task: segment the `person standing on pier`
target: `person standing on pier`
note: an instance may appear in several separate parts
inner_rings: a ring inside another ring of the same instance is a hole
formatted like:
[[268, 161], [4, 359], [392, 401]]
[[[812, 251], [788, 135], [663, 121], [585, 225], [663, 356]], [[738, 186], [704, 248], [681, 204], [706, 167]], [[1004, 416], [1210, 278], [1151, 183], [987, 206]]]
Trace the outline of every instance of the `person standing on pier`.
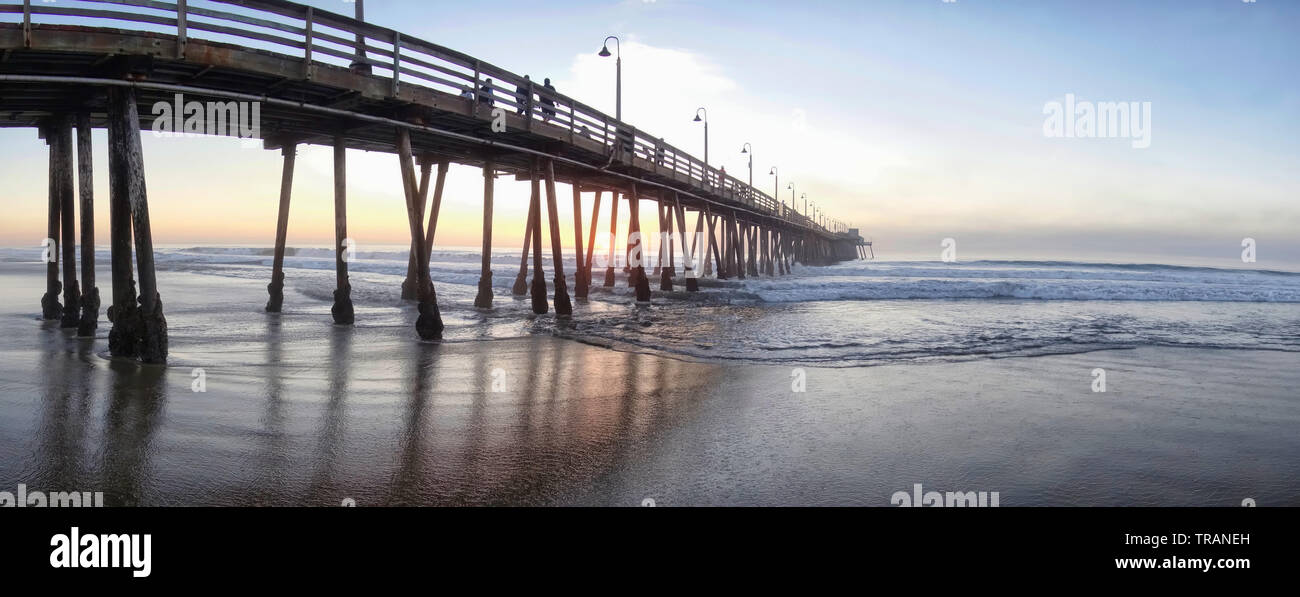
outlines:
[[525, 75], [524, 80], [524, 84], [516, 87], [517, 113], [521, 115], [531, 115], [531, 91], [530, 93], [531, 80], [529, 75]]
[[556, 115], [554, 99], [553, 98], [556, 93], [556, 89], [552, 85], [549, 78], [544, 78], [544, 88], [547, 93], [541, 96], [541, 102], [543, 109], [544, 119], [548, 121]]
[[494, 104], [492, 79], [488, 78], [480, 87], [479, 102], [484, 105], [491, 106]]

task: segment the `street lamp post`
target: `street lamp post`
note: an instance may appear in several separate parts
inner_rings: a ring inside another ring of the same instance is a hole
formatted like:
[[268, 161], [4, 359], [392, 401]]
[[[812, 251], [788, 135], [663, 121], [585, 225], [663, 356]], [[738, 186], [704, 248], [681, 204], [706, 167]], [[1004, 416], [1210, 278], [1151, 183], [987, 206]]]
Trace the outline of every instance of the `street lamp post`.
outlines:
[[[359, 32], [356, 34], [355, 53], [354, 59], [350, 66], [351, 70], [358, 72], [370, 73], [371, 69], [370, 65], [367, 61], [365, 47], [365, 35]], [[356, 21], [364, 21], [364, 0], [355, 0], [354, 12]]]
[[615, 36], [608, 36], [604, 41], [602, 45], [602, 50], [597, 54], [602, 57], [607, 57], [611, 55], [607, 47], [608, 42], [611, 38], [615, 41], [616, 49], [616, 119], [622, 122], [621, 111], [621, 45], [619, 39]]
[[752, 147], [750, 143], [746, 142], [742, 148], [742, 154], [748, 154], [749, 181], [748, 182], [751, 189], [753, 188], [753, 170]]
[[[704, 122], [704, 158], [705, 166], [707, 167], [709, 163], [708, 150], [708, 125], [707, 110], [703, 107], [697, 108], [697, 111], [693, 122]], [[701, 113], [703, 113], [703, 120], [701, 117]]]
[[[778, 170], [776, 166], [772, 166], [768, 174], [774, 176], [774, 191], [773, 198], [778, 200], [779, 196], [779, 179]], [[783, 215], [784, 218], [784, 212]]]

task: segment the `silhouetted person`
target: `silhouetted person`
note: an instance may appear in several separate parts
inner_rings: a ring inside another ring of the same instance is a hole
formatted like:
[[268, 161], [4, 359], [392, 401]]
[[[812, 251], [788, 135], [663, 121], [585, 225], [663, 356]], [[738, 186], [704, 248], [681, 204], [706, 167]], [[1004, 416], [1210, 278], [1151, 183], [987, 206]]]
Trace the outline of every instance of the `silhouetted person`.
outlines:
[[529, 90], [531, 81], [529, 75], [525, 75], [523, 84], [516, 87], [517, 112], [522, 115], [527, 114], [531, 115], [531, 94]]
[[549, 78], [544, 78], [544, 89], [549, 93], [541, 95], [541, 103], [543, 107], [542, 111], [546, 120], [553, 118], [556, 113], [553, 97], [557, 90], [552, 85]]
[[633, 131], [629, 128], [624, 128], [620, 127], [616, 129], [617, 153], [622, 154], [622, 152], [631, 152], [632, 155], [635, 155], [635, 139]]
[[480, 87], [479, 102], [484, 105], [491, 106], [494, 104], [492, 79], [488, 78]]

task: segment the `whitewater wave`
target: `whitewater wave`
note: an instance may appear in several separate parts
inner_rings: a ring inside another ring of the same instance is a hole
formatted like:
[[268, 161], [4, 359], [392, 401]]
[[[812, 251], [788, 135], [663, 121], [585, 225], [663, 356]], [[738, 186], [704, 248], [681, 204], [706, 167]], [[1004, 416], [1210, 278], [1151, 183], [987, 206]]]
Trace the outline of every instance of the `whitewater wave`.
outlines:
[[[1154, 264], [1117, 264], [1052, 261], [987, 261], [963, 262], [847, 262], [828, 267], [796, 266], [791, 276], [751, 277], [744, 280], [700, 280], [704, 296], [672, 295], [713, 304], [785, 303], [811, 301], [865, 301], [925, 299], [1019, 299], [1053, 301], [1163, 301], [1300, 303], [1300, 273], [1279, 271]], [[241, 269], [271, 267], [272, 251], [265, 247], [197, 247], [156, 249], [158, 267], [241, 276], [265, 275]], [[434, 250], [431, 260], [432, 275], [437, 285], [477, 285], [481, 260], [477, 250], [455, 248]], [[409, 253], [398, 246], [377, 249], [356, 251], [349, 263], [350, 272], [405, 276]], [[335, 255], [331, 247], [297, 247], [286, 252], [286, 269], [333, 270]], [[492, 254], [493, 287], [510, 287], [519, 266], [519, 250], [496, 248]], [[12, 261], [39, 260], [40, 248], [0, 250], [0, 259]], [[563, 257], [565, 271], [573, 273], [576, 262], [571, 252]], [[97, 260], [108, 261], [108, 248], [97, 248]], [[613, 292], [610, 297], [621, 298], [623, 293]], [[677, 285], [685, 284], [679, 273]]]
[[[492, 254], [493, 286], [499, 299], [491, 313], [472, 309], [481, 263], [477, 249], [436, 250], [430, 263], [450, 341], [550, 333], [602, 346], [695, 358], [808, 364], [828, 367], [1056, 354], [1142, 346], [1300, 351], [1300, 273], [1150, 264], [1110, 264], [1049, 261], [905, 262], [849, 262], [827, 267], [795, 267], [792, 275], [723, 280], [703, 278], [698, 293], [685, 292], [679, 269], [675, 292], [662, 292], [653, 278], [653, 307], [636, 307], [621, 270], [614, 288], [594, 287], [579, 316], [567, 323], [533, 315], [529, 301], [509, 298], [521, 258], [517, 249], [498, 249]], [[409, 304], [400, 299], [400, 282], [407, 272], [408, 251], [400, 246], [360, 251], [348, 262], [355, 303], [371, 324], [404, 325]], [[159, 269], [267, 281], [273, 255], [266, 247], [195, 247], [156, 249]], [[309, 246], [286, 253], [289, 303], [327, 310], [334, 289], [334, 250]], [[0, 249], [0, 260], [40, 264], [40, 249]], [[110, 252], [97, 246], [96, 260], [106, 272]], [[575, 256], [564, 255], [564, 266], [571, 282]]]

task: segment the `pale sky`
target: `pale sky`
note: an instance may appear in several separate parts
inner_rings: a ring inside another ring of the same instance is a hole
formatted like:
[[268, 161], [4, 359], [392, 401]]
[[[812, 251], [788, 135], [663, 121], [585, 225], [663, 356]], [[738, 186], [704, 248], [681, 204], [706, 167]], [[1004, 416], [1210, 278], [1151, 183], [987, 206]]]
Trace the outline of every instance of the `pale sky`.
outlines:
[[[702, 127], [691, 120], [698, 106], [709, 109], [711, 163], [746, 179], [745, 141], [754, 146], [754, 186], [773, 192], [772, 165], [780, 169], [780, 199], [790, 200], [789, 182], [831, 216], [858, 225], [883, 257], [938, 255], [940, 241], [951, 236], [969, 256], [1190, 262], [1237, 259], [1243, 237], [1257, 239], [1259, 266], [1300, 267], [1300, 88], [1300, 2], [1211, 0], [1131, 2], [920, 0], [828, 2], [622, 1], [451, 3], [370, 0], [366, 20], [464, 52], [540, 81], [549, 75], [559, 91], [613, 114], [615, 61], [595, 55], [607, 34], [622, 38], [624, 120], [702, 157]], [[144, 151], [156, 243], [273, 244], [280, 156], [226, 139], [158, 139], [145, 134]], [[0, 130], [0, 171], [4, 184], [0, 245], [37, 246], [45, 234], [47, 151], [34, 130]], [[359, 245], [400, 244], [408, 239], [397, 160], [392, 154], [349, 154], [349, 232]], [[1043, 133], [1045, 103], [1063, 101], [1068, 93], [1083, 102], [1151, 102], [1150, 147], [1136, 150], [1126, 138], [1048, 138]], [[289, 231], [289, 245], [323, 245], [333, 241], [330, 149], [304, 148], [299, 157]], [[480, 242], [481, 175], [474, 169], [452, 166], [437, 244], [473, 247]], [[519, 245], [527, 203], [526, 184], [498, 180], [495, 245]], [[99, 238], [107, 239], [107, 182], [105, 136], [95, 134]], [[572, 228], [567, 187], [559, 190], [565, 244]], [[321, 9], [350, 13], [350, 3], [317, 0]]]

